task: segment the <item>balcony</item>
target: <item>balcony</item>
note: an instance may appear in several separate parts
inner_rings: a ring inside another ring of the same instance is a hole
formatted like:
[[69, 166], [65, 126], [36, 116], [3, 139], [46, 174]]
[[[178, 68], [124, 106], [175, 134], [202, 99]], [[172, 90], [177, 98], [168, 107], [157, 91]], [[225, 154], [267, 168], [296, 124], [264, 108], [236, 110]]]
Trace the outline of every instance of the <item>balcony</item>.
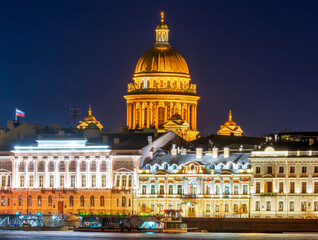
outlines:
[[170, 87], [172, 88], [139, 88], [137, 89], [134, 84], [135, 83], [129, 83], [128, 86], [128, 94], [149, 94], [153, 93], [172, 94], [177, 94], [192, 95], [196, 95], [196, 84], [190, 84], [189, 88], [185, 89], [181, 89]]
[[259, 195], [264, 196], [277, 196], [277, 193], [269, 192], [265, 192], [267, 193], [262, 193]]

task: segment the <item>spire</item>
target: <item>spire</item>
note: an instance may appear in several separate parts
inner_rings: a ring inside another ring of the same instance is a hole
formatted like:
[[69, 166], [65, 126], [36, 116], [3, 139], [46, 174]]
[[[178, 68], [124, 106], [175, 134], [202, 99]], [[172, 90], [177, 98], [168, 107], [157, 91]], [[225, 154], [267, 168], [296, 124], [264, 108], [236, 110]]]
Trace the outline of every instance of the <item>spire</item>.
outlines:
[[164, 20], [164, 12], [161, 12], [161, 21], [163, 24]]
[[229, 121], [232, 121], [232, 117], [231, 110], [229, 110]]
[[167, 25], [165, 24], [164, 19], [164, 12], [161, 12], [161, 21], [157, 27], [155, 31], [156, 31], [156, 42], [155, 44], [156, 46], [161, 45], [169, 45], [169, 41], [168, 43], [169, 37], [169, 30]]
[[91, 105], [89, 105], [88, 115], [91, 116], [92, 114]]

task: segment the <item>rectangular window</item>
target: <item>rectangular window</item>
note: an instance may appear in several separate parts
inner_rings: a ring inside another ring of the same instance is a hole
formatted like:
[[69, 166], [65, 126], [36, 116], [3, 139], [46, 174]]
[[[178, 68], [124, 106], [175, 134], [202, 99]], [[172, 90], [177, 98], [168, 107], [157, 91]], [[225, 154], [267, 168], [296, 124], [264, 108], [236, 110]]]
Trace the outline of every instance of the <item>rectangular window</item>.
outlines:
[[260, 211], [260, 201], [256, 201], [255, 204], [255, 211]]
[[257, 166], [255, 170], [256, 174], [260, 174], [261, 172], [261, 167], [259, 166]]
[[290, 174], [294, 174], [295, 172], [295, 166], [290, 166]]
[[86, 175], [82, 175], [82, 180], [81, 178], [82, 182], [81, 180], [82, 184], [82, 187], [86, 187]]
[[142, 194], [146, 194], [147, 190], [147, 186], [146, 185], [142, 185]]
[[61, 188], [64, 187], [64, 175], [60, 175], [60, 186]]
[[215, 194], [218, 195], [220, 194], [220, 189], [219, 185], [216, 185]]
[[164, 185], [160, 185], [160, 189], [159, 192], [162, 196], [164, 193]]
[[284, 167], [283, 166], [279, 166], [279, 173], [282, 174], [284, 173]]
[[29, 187], [33, 187], [34, 183], [34, 177], [35, 176], [31, 175], [29, 177]]
[[229, 204], [227, 202], [225, 205], [225, 209], [224, 210], [225, 212], [229, 212]]
[[106, 187], [106, 176], [104, 173], [102, 176], [102, 182], [101, 180], [102, 184], [102, 187]]
[[20, 187], [24, 187], [24, 177], [22, 174], [20, 177]]
[[96, 175], [92, 175], [91, 178], [91, 185], [92, 187], [96, 187]]
[[284, 191], [284, 183], [283, 182], [279, 182], [279, 193], [283, 193]]
[[302, 182], [302, 193], [306, 193], [307, 191], [307, 186], [306, 182]]
[[132, 175], [129, 175], [128, 180], [128, 186], [131, 187], [132, 185]]
[[206, 188], [206, 192], [205, 193], [206, 195], [210, 195], [211, 190], [210, 192], [211, 187], [207, 185]]
[[71, 175], [71, 187], [75, 187], [75, 175]]
[[169, 185], [169, 195], [172, 195], [173, 193], [173, 185]]
[[318, 211], [318, 202], [314, 202], [314, 211]]
[[155, 193], [155, 185], [151, 185], [151, 194], [154, 195]]
[[303, 201], [301, 203], [301, 211], [306, 211], [306, 203], [307, 202]]
[[49, 187], [53, 187], [54, 185], [54, 176], [52, 175], [50, 175], [49, 182]]
[[314, 166], [314, 172], [315, 174], [318, 173], [318, 166]]
[[245, 213], [247, 212], [247, 204], [241, 204], [242, 212]]
[[206, 212], [210, 212], [210, 204], [206, 204]]
[[215, 212], [220, 212], [220, 204], [216, 204], [215, 207]]
[[19, 199], [19, 206], [23, 206], [23, 198], [20, 194]]
[[260, 193], [260, 185], [261, 183], [260, 182], [256, 182], [256, 193]]
[[295, 193], [295, 182], [290, 182], [290, 193]]
[[181, 195], [182, 193], [182, 185], [178, 185], [178, 195]]
[[2, 176], [2, 187], [5, 187], [6, 185], [6, 176]]
[[238, 210], [238, 204], [234, 204], [234, 212], [237, 213], [238, 213], [239, 208]]
[[266, 182], [266, 192], [271, 193], [272, 191], [272, 182]]
[[7, 185], [9, 188], [11, 185], [11, 176], [8, 176], [8, 180]]
[[119, 187], [120, 185], [120, 175], [117, 175], [116, 178], [116, 186]]
[[271, 211], [271, 202], [270, 201], [266, 201], [266, 211]]
[[243, 195], [247, 195], [248, 193], [248, 185], [243, 185]]
[[318, 193], [318, 182], [315, 182], [314, 185], [314, 193]]
[[41, 175], [39, 177], [39, 187], [43, 187], [44, 183], [44, 177], [45, 176]]
[[306, 174], [307, 172], [307, 166], [302, 166], [302, 171], [301, 172], [302, 174]]
[[283, 204], [284, 206], [283, 201], [279, 201], [278, 211], [279, 209], [279, 211], [283, 211]]
[[267, 168], [267, 172], [268, 174], [272, 174], [272, 166], [268, 166]]
[[292, 200], [289, 205], [289, 211], [294, 211], [294, 203]]
[[151, 212], [154, 212], [155, 210], [155, 204], [153, 203], [151, 203]]
[[142, 211], [145, 212], [146, 210], [146, 203], [142, 203]]
[[234, 188], [234, 195], [238, 195], [239, 193], [239, 189], [238, 185], [235, 185]]

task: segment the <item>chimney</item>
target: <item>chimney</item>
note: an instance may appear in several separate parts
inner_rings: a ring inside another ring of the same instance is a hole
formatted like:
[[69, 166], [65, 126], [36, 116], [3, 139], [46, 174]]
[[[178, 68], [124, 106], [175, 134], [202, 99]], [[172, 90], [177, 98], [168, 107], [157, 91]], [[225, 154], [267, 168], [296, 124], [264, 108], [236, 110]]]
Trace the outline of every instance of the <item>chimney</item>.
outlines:
[[229, 157], [230, 153], [230, 148], [226, 147], [224, 147], [224, 157], [227, 158]]
[[217, 147], [213, 147], [212, 152], [212, 158], [214, 158], [214, 159], [218, 157], [218, 148]]
[[201, 159], [203, 156], [203, 148], [196, 148], [196, 157], [197, 159]]
[[176, 144], [173, 144], [172, 147], [171, 151], [171, 155], [175, 156], [176, 154], [177, 156], [178, 151], [176, 147]]
[[65, 131], [63, 130], [58, 130], [58, 136], [61, 137], [65, 136]]
[[187, 149], [183, 148], [181, 148], [180, 153], [181, 151], [181, 155], [186, 155], [187, 153]]
[[108, 136], [104, 135], [103, 138], [103, 143], [107, 143], [108, 141]]
[[152, 136], [148, 136], [147, 139], [148, 137], [148, 144], [152, 144]]
[[113, 139], [113, 143], [115, 144], [119, 144], [120, 140], [117, 136], [116, 138]]
[[242, 144], [239, 148], [239, 152], [242, 152], [243, 150], [243, 146]]
[[150, 154], [150, 158], [153, 159], [153, 150], [151, 150], [149, 156]]

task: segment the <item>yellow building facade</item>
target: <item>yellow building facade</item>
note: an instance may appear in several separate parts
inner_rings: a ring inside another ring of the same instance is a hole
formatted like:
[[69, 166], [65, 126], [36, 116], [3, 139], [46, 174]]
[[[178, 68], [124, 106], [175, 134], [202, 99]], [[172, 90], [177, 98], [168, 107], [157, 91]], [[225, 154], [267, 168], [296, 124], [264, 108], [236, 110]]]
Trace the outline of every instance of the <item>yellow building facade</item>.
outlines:
[[[197, 102], [200, 98], [196, 93], [196, 85], [192, 84], [187, 64], [183, 57], [169, 45], [169, 31], [168, 27], [164, 21], [164, 17], [162, 12], [160, 24], [156, 27], [156, 41], [154, 46], [142, 55], [136, 66], [133, 82], [128, 84], [128, 94], [124, 97], [127, 102], [127, 125], [130, 130], [135, 130], [147, 128], [157, 129], [159, 133], [171, 130], [187, 140], [192, 140], [196, 138], [199, 133], [197, 130]], [[180, 124], [170, 121], [170, 125], [165, 127], [169, 120], [174, 119], [178, 114], [185, 123], [181, 129]]]
[[224, 125], [221, 125], [219, 130], [218, 133], [217, 131], [218, 135], [233, 136], [242, 136], [243, 131], [240, 126], [237, 125], [236, 122], [233, 121], [232, 118], [231, 110], [230, 109], [228, 121], [225, 122]]

